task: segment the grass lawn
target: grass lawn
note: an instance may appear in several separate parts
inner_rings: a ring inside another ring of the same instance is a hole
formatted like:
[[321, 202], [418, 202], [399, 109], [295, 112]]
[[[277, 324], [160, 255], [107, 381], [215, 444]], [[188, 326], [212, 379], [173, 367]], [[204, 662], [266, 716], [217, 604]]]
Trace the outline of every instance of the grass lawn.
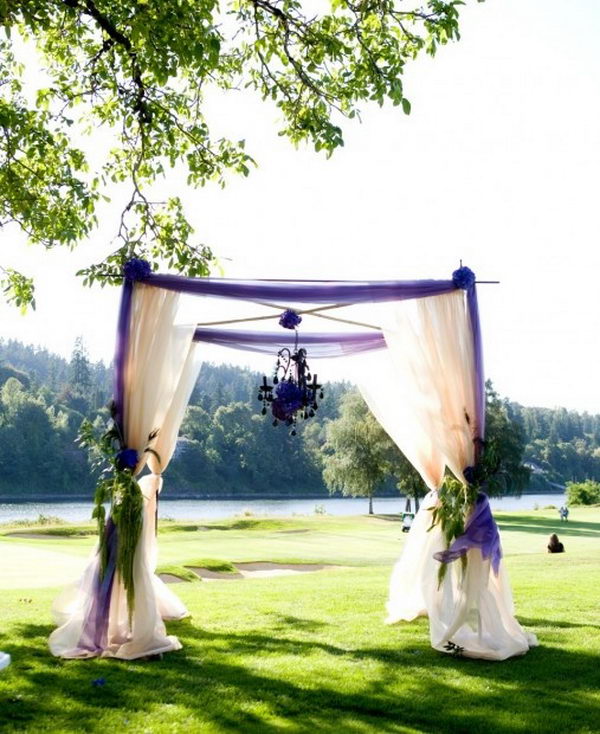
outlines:
[[[201, 524], [163, 523], [160, 532], [161, 563], [170, 573], [201, 562], [229, 569], [232, 562], [262, 561], [336, 564], [337, 568], [287, 577], [184, 583], [173, 587], [192, 611], [193, 619], [167, 625], [170, 632], [179, 636], [185, 648], [158, 661], [123, 662], [112, 660], [64, 661], [50, 657], [45, 640], [52, 629], [50, 605], [59, 588], [83, 566], [95, 540], [90, 536], [12, 537], [0, 533], [0, 649], [12, 654], [14, 664], [0, 674], [0, 732], [266, 732], [353, 734], [372, 732], [597, 733], [600, 729], [600, 509], [574, 509], [567, 526], [559, 524], [555, 511], [497, 514], [520, 621], [538, 635], [541, 645], [524, 657], [496, 663], [454, 658], [430, 650], [426, 620], [390, 627], [382, 623], [390, 569], [405, 540], [398, 523], [385, 518], [296, 517], [287, 520], [250, 518]], [[556, 530], [567, 548], [564, 556], [544, 553], [548, 534]], [[91, 685], [99, 677], [106, 681], [102, 686]]]

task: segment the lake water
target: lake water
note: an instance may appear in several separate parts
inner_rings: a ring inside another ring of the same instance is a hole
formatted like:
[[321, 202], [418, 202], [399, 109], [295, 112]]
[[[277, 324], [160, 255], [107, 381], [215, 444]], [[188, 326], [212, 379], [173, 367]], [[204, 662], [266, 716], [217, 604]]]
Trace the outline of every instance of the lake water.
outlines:
[[[159, 502], [159, 517], [178, 520], [220, 519], [244, 514], [285, 516], [314, 514], [316, 508], [323, 508], [328, 515], [357, 515], [366, 514], [368, 510], [367, 499], [341, 498], [267, 500], [181, 500], [164, 498]], [[91, 519], [92, 502], [77, 501], [67, 502], [37, 502], [0, 504], [0, 524], [21, 520], [36, 520], [40, 514], [57, 517], [69, 522], [85, 522]], [[509, 497], [491, 500], [492, 509], [505, 511], [528, 510], [552, 504], [558, 507], [565, 502], [565, 496], [561, 494], [529, 494], [519, 498]], [[403, 512], [405, 505], [405, 498], [374, 498], [374, 509], [376, 513], [389, 514]]]

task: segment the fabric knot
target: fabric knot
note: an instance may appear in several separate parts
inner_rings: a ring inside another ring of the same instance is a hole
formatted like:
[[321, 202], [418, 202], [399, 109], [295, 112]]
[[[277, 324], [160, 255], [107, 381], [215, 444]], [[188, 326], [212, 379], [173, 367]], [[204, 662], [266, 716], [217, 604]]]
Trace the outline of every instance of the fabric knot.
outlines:
[[471, 466], [468, 466], [463, 469], [463, 475], [467, 484], [472, 485], [475, 481], [475, 467]]
[[465, 531], [462, 535], [458, 536], [447, 550], [434, 553], [433, 557], [442, 563], [450, 563], [465, 555], [471, 549], [479, 549], [484, 560], [490, 560], [494, 573], [498, 575], [502, 552], [498, 528], [493, 518], [488, 498], [484, 493], [479, 492], [474, 506], [465, 526]]

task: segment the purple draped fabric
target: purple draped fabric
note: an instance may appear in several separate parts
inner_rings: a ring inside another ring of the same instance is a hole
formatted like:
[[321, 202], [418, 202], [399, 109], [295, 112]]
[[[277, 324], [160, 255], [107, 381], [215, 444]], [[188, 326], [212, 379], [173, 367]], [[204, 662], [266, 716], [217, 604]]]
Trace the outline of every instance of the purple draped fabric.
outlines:
[[133, 281], [125, 279], [123, 285], [120, 304], [117, 328], [117, 335], [114, 360], [114, 402], [116, 411], [115, 420], [123, 436], [124, 418], [124, 393], [125, 389], [124, 382], [125, 363], [127, 357], [129, 333], [133, 291]]
[[[327, 358], [345, 356], [387, 347], [382, 332], [369, 332], [307, 333], [299, 332], [298, 341], [300, 347], [309, 347], [309, 358]], [[273, 355], [274, 351], [285, 347], [293, 349], [296, 337], [295, 332], [282, 330], [278, 332], [266, 332], [205, 328], [198, 328], [195, 333], [194, 340], [237, 349], [259, 352]]]
[[[196, 278], [152, 273], [139, 281], [149, 285], [188, 294], [246, 300], [287, 305], [294, 303], [335, 303], [354, 304], [414, 299], [450, 293], [456, 290], [457, 286], [453, 280], [363, 281], [318, 281], [251, 280]], [[476, 379], [475, 392], [476, 412], [474, 429], [474, 437], [476, 441], [476, 458], [478, 458], [485, 431], [485, 394], [481, 337], [476, 288], [474, 284], [466, 289], [467, 301], [473, 340]], [[321, 356], [337, 356], [380, 347], [377, 337], [358, 339], [347, 336], [329, 338], [332, 353]], [[257, 346], [262, 338], [256, 337], [248, 339], [229, 336], [223, 331], [208, 334], [206, 330], [198, 330], [195, 339], [252, 351], [266, 351]], [[319, 346], [318, 350], [325, 352], [325, 340], [311, 342]], [[266, 346], [270, 341], [266, 339], [261, 341]]]
[[438, 295], [455, 291], [456, 287], [452, 280], [384, 281], [309, 281], [245, 280], [202, 278], [197, 279], [173, 275], [152, 274], [140, 281], [144, 284], [188, 294], [265, 302], [280, 302], [285, 305], [296, 303], [337, 303], [352, 304], [404, 300]]
[[452, 562], [463, 556], [472, 548], [478, 548], [481, 552], [484, 560], [490, 559], [495, 574], [498, 574], [500, 561], [502, 557], [501, 543], [498, 528], [493, 518], [488, 498], [485, 493], [479, 492], [473, 509], [466, 524], [464, 534], [456, 538], [449, 548], [445, 551], [435, 553], [434, 558], [443, 563]]
[[[152, 274], [136, 282], [181, 293], [278, 304], [288, 307], [296, 303], [331, 304], [358, 304], [396, 301], [435, 296], [453, 292], [458, 288], [452, 280], [388, 281], [324, 281], [240, 280], [204, 278], [195, 279], [172, 275]], [[87, 649], [101, 650], [106, 638], [118, 532], [110, 518], [106, 527], [110, 535], [109, 567], [103, 580], [96, 579], [93, 603], [86, 621], [81, 643]], [[495, 571], [501, 554], [498, 533], [485, 495], [481, 495], [485, 501], [477, 503], [467, 525], [465, 535], [457, 539], [446, 553], [444, 563], [464, 554], [469, 547], [481, 547], [484, 554], [491, 555]], [[384, 337], [380, 332], [348, 333], [300, 334], [300, 345], [311, 347], [311, 356], [331, 357], [347, 355], [385, 347]], [[125, 416], [125, 366], [128, 348], [134, 281], [125, 278], [119, 312], [115, 358], [114, 399], [117, 425], [123, 431]], [[272, 353], [272, 347], [294, 346], [295, 335], [291, 333], [274, 334], [199, 328], [195, 332], [195, 340], [248, 350]], [[485, 402], [481, 334], [475, 284], [465, 289], [473, 339], [476, 380], [475, 390], [476, 416], [474, 431], [477, 458], [484, 434]], [[480, 536], [487, 539], [480, 542]]]
[[[332, 303], [355, 304], [424, 298], [453, 292], [458, 288], [453, 280], [363, 281], [312, 281], [248, 280], [197, 278], [152, 273], [138, 281], [147, 285], [189, 294], [274, 303], [281, 301], [286, 305], [293, 303]], [[337, 357], [385, 347], [384, 337], [378, 333], [341, 333], [335, 334], [309, 334], [301, 336], [302, 344], [312, 345], [312, 357]], [[127, 351], [133, 287], [133, 281], [125, 278], [119, 314], [115, 360], [115, 382], [114, 397], [118, 425], [122, 429], [124, 422], [124, 370]], [[271, 334], [198, 328], [195, 335], [195, 340], [246, 350], [265, 352], [272, 346], [290, 346], [284, 337]], [[484, 433], [485, 408], [481, 340], [475, 285], [467, 289], [468, 306], [473, 337], [476, 373], [476, 413], [475, 438], [482, 438]]]
[[110, 605], [116, 566], [117, 550], [117, 528], [110, 517], [105, 527], [105, 531], [108, 548], [108, 561], [103, 578], [100, 578], [100, 561], [98, 557], [98, 565], [94, 573], [91, 605], [87, 613], [81, 637], [77, 648], [95, 653], [103, 651], [106, 647]]
[[[193, 278], [153, 273], [138, 280], [147, 285], [189, 294], [275, 303], [282, 300], [286, 306], [291, 303], [333, 303], [354, 304], [423, 298], [453, 292], [458, 288], [453, 280], [389, 281], [302, 281], [258, 280], [250, 281], [229, 279]], [[476, 288], [474, 284], [466, 289], [467, 304], [473, 339], [476, 384], [474, 385], [476, 414], [473, 426], [476, 462], [479, 457], [485, 430], [485, 393], [481, 335]], [[312, 346], [312, 357], [338, 357], [384, 347], [386, 343], [380, 333], [342, 333], [336, 334], [306, 334], [301, 337], [303, 344]], [[128, 344], [130, 319], [134, 281], [125, 278], [120, 306], [115, 357], [115, 378], [114, 397], [117, 424], [123, 431], [125, 404], [124, 370]], [[195, 335], [196, 340], [250, 351], [267, 352], [271, 346], [291, 346], [284, 337], [266, 333], [203, 329], [198, 328]]]
[[482, 340], [476, 288], [474, 284], [467, 291], [467, 305], [469, 316], [473, 343], [475, 374], [475, 408], [476, 412], [475, 423], [473, 427], [476, 442], [475, 449], [475, 464], [479, 459], [485, 432], [485, 383], [484, 374]]

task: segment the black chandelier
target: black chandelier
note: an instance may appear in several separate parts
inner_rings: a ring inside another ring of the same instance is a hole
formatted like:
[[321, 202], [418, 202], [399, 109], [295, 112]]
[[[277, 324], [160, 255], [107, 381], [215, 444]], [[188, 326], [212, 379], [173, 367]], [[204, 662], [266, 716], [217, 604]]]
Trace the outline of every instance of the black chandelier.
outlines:
[[267, 377], [263, 376], [262, 384], [258, 388], [258, 400], [263, 403], [261, 414], [266, 416], [269, 406], [273, 419], [273, 427], [282, 424], [292, 428], [291, 435], [295, 435], [298, 417], [306, 420], [314, 416], [318, 408], [318, 401], [323, 399], [324, 395], [322, 385], [320, 385], [316, 374], [312, 375], [307, 360], [307, 351], [303, 348], [299, 348], [297, 327], [302, 319], [295, 311], [288, 309], [280, 317], [279, 324], [284, 328], [295, 330], [295, 343], [293, 351], [288, 348], [283, 348], [278, 351], [276, 364], [272, 380], [273, 384], [269, 384]]

